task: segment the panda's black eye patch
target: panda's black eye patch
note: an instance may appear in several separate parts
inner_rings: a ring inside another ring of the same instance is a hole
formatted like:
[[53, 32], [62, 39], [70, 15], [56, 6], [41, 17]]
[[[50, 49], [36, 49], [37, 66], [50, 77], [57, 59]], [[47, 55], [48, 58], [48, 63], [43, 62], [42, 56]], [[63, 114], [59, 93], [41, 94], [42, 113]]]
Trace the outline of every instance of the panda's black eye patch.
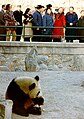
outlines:
[[29, 86], [29, 89], [30, 91], [35, 88], [36, 84], [34, 82], [33, 84]]

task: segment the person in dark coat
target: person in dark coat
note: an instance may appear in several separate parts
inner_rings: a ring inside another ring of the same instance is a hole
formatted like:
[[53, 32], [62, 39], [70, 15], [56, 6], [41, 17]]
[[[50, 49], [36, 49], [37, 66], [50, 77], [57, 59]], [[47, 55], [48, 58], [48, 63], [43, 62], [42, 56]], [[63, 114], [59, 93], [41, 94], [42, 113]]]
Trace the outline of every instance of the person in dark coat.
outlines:
[[78, 22], [78, 15], [77, 15], [75, 11], [74, 13], [74, 7], [71, 6], [69, 9], [69, 11], [66, 15], [66, 27], [72, 27], [70, 28], [66, 28], [65, 35], [66, 35], [65, 38], [67, 42], [70, 42], [68, 41], [73, 42], [74, 39], [75, 41], [76, 37], [76, 29], [72, 28], [75, 27], [76, 27], [76, 23]]
[[[18, 5], [17, 8], [17, 10], [13, 12], [15, 13], [13, 13], [15, 18], [17, 22], [17, 26], [22, 26], [22, 19], [23, 11], [21, 11], [21, 5]], [[17, 27], [16, 30], [16, 35], [21, 35], [22, 33], [22, 27]], [[17, 36], [16, 39], [16, 41], [20, 41], [21, 37], [22, 36]]]
[[[3, 28], [0, 27], [0, 41], [6, 41], [6, 35], [5, 37], [6, 33], [6, 29], [4, 28]], [[0, 26], [6, 26], [5, 25], [4, 14], [3, 15], [2, 11], [0, 11]], [[5, 36], [2, 36], [3, 35]]]
[[[6, 5], [4, 5], [6, 4], [2, 5], [2, 8], [0, 12], [0, 26], [5, 26], [4, 14], [6, 9]], [[1, 33], [0, 37], [0, 41], [6, 41], [6, 35], [5, 37], [6, 33], [6, 29], [4, 28], [0, 28], [0, 35]], [[2, 36], [3, 35], [5, 36]]]
[[4, 14], [6, 9], [6, 5], [5, 4], [3, 5], [2, 6], [1, 12]]
[[[41, 26], [43, 26], [43, 23], [42, 14], [41, 14], [43, 11], [44, 6], [40, 5], [37, 5], [36, 10], [33, 14], [33, 26], [36, 26], [38, 28], [33, 28], [33, 35], [42, 35], [42, 28], [38, 27]], [[40, 36], [33, 36], [32, 41], [36, 41], [40, 42], [42, 37]]]
[[54, 21], [53, 22], [53, 17], [51, 15], [51, 11], [52, 13], [51, 9], [46, 9], [46, 12], [44, 16], [43, 17], [43, 25], [44, 29], [43, 30], [43, 34], [46, 35], [45, 39], [44, 37], [43, 40], [43, 41], [47, 42], [51, 42], [52, 41], [52, 37], [47, 36], [48, 35], [52, 35], [53, 28], [44, 28], [47, 27], [53, 27]]
[[[84, 15], [84, 10], [83, 10], [79, 13], [81, 13], [81, 17], [79, 18], [77, 26], [80, 27], [82, 27], [80, 28], [79, 27], [77, 34], [77, 36], [81, 36], [78, 38], [80, 43], [84, 43]], [[83, 29], [81, 29], [82, 28], [83, 28]]]
[[[33, 35], [33, 31], [31, 27], [32, 27], [32, 23], [33, 19], [32, 13], [30, 8], [27, 8], [24, 14], [23, 13], [24, 17], [23, 23], [25, 27], [23, 29], [23, 35], [24, 41], [30, 41], [30, 39], [31, 39]], [[24, 33], [25, 33], [25, 34], [24, 35]]]

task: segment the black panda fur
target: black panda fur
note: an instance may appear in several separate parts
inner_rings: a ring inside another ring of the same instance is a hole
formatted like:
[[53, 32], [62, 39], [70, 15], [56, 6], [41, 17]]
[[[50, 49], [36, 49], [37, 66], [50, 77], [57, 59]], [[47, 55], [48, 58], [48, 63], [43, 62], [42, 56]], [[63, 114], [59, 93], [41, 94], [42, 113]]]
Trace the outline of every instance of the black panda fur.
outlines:
[[[30, 97], [24, 93], [16, 83], [14, 78], [8, 87], [6, 95], [6, 98], [11, 99], [13, 102], [13, 112], [23, 116], [28, 116], [28, 109], [27, 111], [24, 107], [24, 102]], [[18, 104], [18, 102], [19, 102], [19, 103]], [[17, 105], [17, 106], [16, 107], [16, 105]]]
[[[19, 85], [16, 84], [15, 79], [13, 79], [10, 83], [7, 89], [6, 94], [6, 99], [11, 99], [13, 102], [13, 111], [12, 109], [13, 113], [14, 113], [18, 114], [22, 116], [27, 116], [31, 113], [32, 114], [41, 114], [41, 108], [40, 107], [36, 109], [37, 108], [33, 108], [34, 105], [33, 104], [30, 108], [26, 109], [24, 107], [24, 102], [27, 102], [25, 101], [29, 99], [29, 95], [25, 94], [20, 88]], [[43, 97], [38, 98], [32, 99], [34, 103], [35, 104], [42, 105], [44, 101]], [[33, 82], [33, 84], [29, 86], [29, 90], [31, 90], [35, 88], [35, 84]], [[37, 75], [35, 78], [38, 82], [39, 78]]]

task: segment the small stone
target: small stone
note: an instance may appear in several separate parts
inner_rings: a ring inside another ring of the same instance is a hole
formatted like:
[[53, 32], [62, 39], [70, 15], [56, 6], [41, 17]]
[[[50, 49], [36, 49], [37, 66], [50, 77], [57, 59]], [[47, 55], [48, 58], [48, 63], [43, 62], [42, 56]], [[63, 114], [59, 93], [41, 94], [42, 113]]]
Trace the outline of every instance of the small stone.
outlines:
[[10, 71], [10, 69], [6, 66], [0, 66], [0, 71]]

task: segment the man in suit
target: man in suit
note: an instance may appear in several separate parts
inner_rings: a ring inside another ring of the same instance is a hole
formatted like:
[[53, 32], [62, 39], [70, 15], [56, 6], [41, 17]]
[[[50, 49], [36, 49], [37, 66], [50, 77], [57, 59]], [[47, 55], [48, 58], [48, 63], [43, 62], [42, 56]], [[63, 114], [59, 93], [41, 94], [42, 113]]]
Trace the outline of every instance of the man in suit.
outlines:
[[6, 5], [4, 5], [6, 4], [2, 5], [2, 9], [1, 10], [2, 14], [4, 14], [6, 9]]
[[[15, 18], [17, 22], [17, 26], [22, 26], [22, 18], [23, 12], [21, 10], [21, 5], [18, 5], [17, 8], [17, 10], [13, 12], [15, 13], [13, 13]], [[16, 33], [17, 35], [21, 35], [22, 33], [22, 27], [17, 27], [16, 29]], [[22, 36], [17, 36], [16, 39], [16, 41], [20, 41], [21, 37]]]
[[[2, 8], [0, 12], [0, 26], [5, 26], [4, 14], [6, 9], [6, 5], [4, 5], [6, 4], [2, 5]], [[0, 29], [0, 41], [6, 41], [6, 35], [5, 37], [6, 33], [6, 29], [3, 27], [1, 28]], [[4, 36], [3, 37], [3, 35], [4, 35]]]
[[[36, 10], [33, 14], [33, 26], [36, 26], [36, 28], [33, 28], [33, 35], [42, 35], [42, 28], [41, 28], [38, 26], [43, 26], [43, 23], [42, 14], [41, 14], [43, 11], [44, 6], [40, 5], [36, 5], [38, 6], [36, 8], [35, 6]], [[39, 36], [35, 36], [32, 38], [32, 42], [33, 41], [41, 42], [41, 38], [43, 37]]]

